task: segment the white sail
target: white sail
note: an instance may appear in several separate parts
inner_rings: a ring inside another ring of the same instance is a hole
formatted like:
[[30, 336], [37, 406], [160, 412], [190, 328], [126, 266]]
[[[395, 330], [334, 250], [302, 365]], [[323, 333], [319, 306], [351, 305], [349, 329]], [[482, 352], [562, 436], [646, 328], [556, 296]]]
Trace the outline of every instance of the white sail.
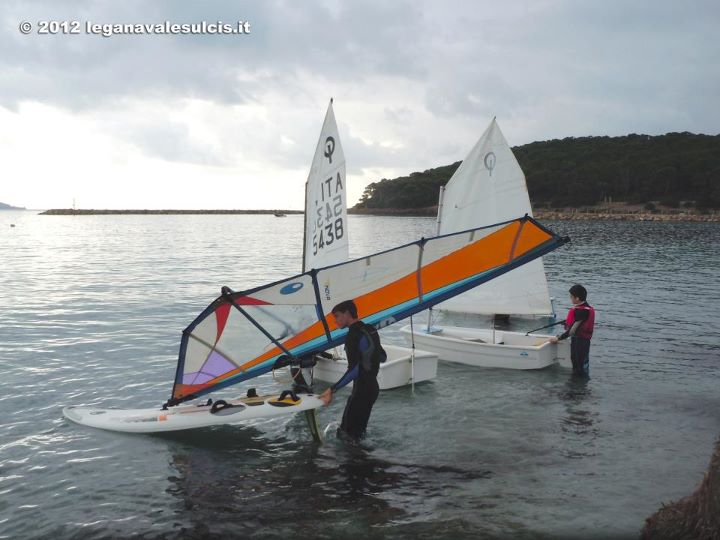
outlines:
[[[439, 234], [447, 234], [516, 218], [525, 214], [533, 216], [524, 174], [494, 118], [488, 128], [448, 182], [445, 189], [439, 221]], [[441, 304], [440, 308], [450, 311], [485, 314], [547, 315], [552, 313], [552, 309], [543, 261], [539, 258], [490, 282]]]
[[349, 255], [346, 201], [346, 163], [335, 119], [331, 99], [325, 118], [306, 185], [305, 224], [303, 267], [304, 271], [347, 261]]

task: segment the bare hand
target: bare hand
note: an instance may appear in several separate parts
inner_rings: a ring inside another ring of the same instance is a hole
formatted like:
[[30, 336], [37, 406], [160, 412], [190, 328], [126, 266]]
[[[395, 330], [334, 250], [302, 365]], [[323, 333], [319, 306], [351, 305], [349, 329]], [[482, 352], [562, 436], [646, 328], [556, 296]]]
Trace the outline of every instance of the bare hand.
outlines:
[[333, 394], [331, 388], [327, 388], [322, 394], [318, 396], [320, 400], [324, 403], [325, 406], [327, 406], [331, 403], [333, 398]]
[[559, 341], [557, 337], [550, 337], [548, 341], [549, 343], [553, 343], [554, 344], [559, 342], [557, 341]]

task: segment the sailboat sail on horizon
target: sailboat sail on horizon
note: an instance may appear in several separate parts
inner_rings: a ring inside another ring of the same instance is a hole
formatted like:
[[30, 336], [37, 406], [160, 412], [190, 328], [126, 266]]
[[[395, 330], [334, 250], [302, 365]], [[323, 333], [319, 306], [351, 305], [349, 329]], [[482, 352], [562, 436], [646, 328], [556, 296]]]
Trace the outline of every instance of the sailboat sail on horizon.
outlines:
[[536, 259], [569, 241], [543, 226], [532, 218], [527, 216], [497, 224], [418, 241], [351, 261], [309, 271], [271, 284], [241, 292], [226, 291], [206, 308], [183, 332], [172, 396], [166, 405], [171, 406], [264, 374], [279, 366], [290, 364], [338, 345], [343, 342], [347, 329], [338, 329], [331, 314], [332, 307], [343, 300], [353, 299], [363, 320], [380, 328], [424, 310]]
[[[500, 222], [526, 214], [533, 217], [525, 176], [507, 141], [494, 118], [488, 127], [447, 183], [443, 192], [441, 209], [438, 216], [439, 226], [438, 234], [447, 234], [487, 224]], [[481, 286], [442, 304], [438, 308], [448, 311], [489, 315], [504, 314], [535, 316], [549, 315], [553, 313], [543, 260], [538, 259], [514, 270], [486, 285]]]

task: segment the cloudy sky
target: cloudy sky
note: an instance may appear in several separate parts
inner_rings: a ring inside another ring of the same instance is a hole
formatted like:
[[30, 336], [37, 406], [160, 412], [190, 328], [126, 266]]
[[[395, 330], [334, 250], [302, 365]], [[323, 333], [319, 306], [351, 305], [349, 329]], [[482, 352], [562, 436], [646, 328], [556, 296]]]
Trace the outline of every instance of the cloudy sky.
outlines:
[[[720, 39], [720, 3], [716, 0], [536, 0], [503, 2], [479, 0], [207, 0], [203, 1], [127, 0], [121, 2], [77, 0], [2, 0], [0, 14], [0, 201], [30, 208], [114, 208], [302, 208], [304, 186], [328, 101], [332, 97], [348, 166], [349, 203], [353, 205], [368, 183], [462, 160], [495, 115], [511, 146], [547, 139], [589, 135], [660, 134], [675, 131], [715, 134], [720, 133]], [[86, 32], [87, 24], [154, 24], [165, 23], [249, 23], [250, 34], [204, 35], [99, 35]], [[60, 23], [80, 33], [41, 34], [42, 21]], [[30, 23], [30, 34], [20, 32], [20, 23]]]

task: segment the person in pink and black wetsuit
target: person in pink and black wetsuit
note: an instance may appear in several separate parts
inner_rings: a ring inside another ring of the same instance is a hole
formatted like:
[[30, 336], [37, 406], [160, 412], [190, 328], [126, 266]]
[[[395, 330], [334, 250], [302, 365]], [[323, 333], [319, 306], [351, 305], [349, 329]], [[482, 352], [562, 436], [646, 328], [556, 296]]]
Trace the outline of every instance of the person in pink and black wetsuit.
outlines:
[[552, 344], [571, 336], [571, 357], [574, 374], [589, 378], [589, 353], [595, 318], [595, 309], [586, 302], [587, 290], [582, 285], [576, 284], [569, 289], [570, 297], [573, 306], [569, 311], [565, 323], [565, 331], [557, 336], [549, 339]]

